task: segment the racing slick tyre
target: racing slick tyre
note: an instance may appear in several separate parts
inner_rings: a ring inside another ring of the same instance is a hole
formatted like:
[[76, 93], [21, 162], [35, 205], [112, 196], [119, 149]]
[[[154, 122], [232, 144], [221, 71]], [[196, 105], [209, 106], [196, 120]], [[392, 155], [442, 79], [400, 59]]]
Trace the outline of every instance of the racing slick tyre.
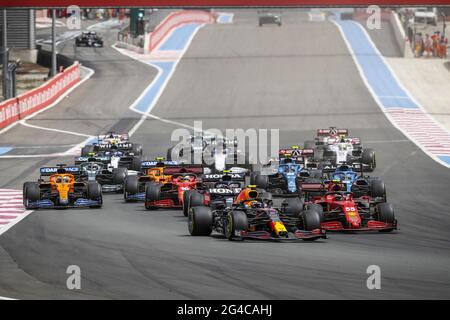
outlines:
[[370, 188], [372, 197], [379, 197], [384, 199], [385, 202], [386, 200], [386, 188], [385, 184], [383, 180], [375, 179], [373, 180], [372, 180]]
[[208, 236], [212, 233], [213, 221], [213, 215], [209, 207], [202, 206], [198, 206], [196, 207], [192, 207], [189, 209], [188, 220], [188, 225], [189, 233], [193, 236]]
[[307, 206], [308, 210], [312, 210], [317, 212], [318, 213], [320, 217], [320, 219], [321, 223], [324, 219], [323, 207], [319, 204], [310, 204]]
[[282, 203], [285, 207], [284, 213], [289, 216], [298, 216], [303, 210], [304, 203], [301, 199], [296, 197], [297, 198], [291, 198], [287, 199]]
[[141, 157], [139, 156], [133, 156], [130, 166], [130, 170], [136, 171], [140, 171], [141, 169]]
[[123, 185], [126, 178], [128, 174], [128, 170], [126, 168], [120, 167], [119, 168], [115, 168], [113, 171], [113, 174], [112, 179], [114, 184]]
[[184, 192], [183, 197], [183, 212], [184, 216], [188, 216], [189, 210], [191, 207], [202, 206], [204, 205], [204, 198], [202, 194], [195, 190], [188, 190]]
[[81, 156], [84, 157], [88, 157], [90, 153], [94, 151], [94, 150], [93, 146], [89, 145], [85, 146], [81, 149]]
[[259, 175], [260, 175], [260, 171], [254, 171], [250, 173], [250, 185], [252, 185], [256, 184], [255, 179], [256, 176]]
[[247, 217], [245, 213], [241, 211], [231, 211], [230, 213], [229, 211], [227, 218], [227, 222], [225, 226], [225, 235], [227, 239], [231, 241], [236, 239], [243, 240], [243, 238], [238, 234], [242, 231], [246, 231], [248, 224]]
[[100, 202], [97, 204], [90, 206], [90, 208], [99, 208], [101, 207], [103, 202], [102, 195], [102, 188], [100, 184], [98, 182], [94, 181], [90, 181], [87, 185], [87, 199]]
[[145, 184], [145, 208], [148, 210], [153, 210], [157, 209], [157, 207], [149, 205], [148, 202], [151, 202], [160, 200], [161, 192], [161, 185], [157, 183], [153, 182], [150, 182]]
[[188, 216], [190, 207], [189, 206], [189, 202], [190, 194], [195, 190], [186, 190], [183, 194], [183, 214], [184, 216]]
[[321, 221], [319, 213], [317, 211], [309, 209], [300, 214], [300, 222], [301, 226], [300, 226], [303, 230], [310, 231], [321, 228]]
[[266, 175], [256, 175], [254, 178], [254, 182], [257, 187], [262, 189], [266, 189], [268, 187], [269, 181], [269, 177]]
[[25, 182], [24, 185], [23, 202], [24, 206], [26, 209], [30, 209], [29, 202], [39, 201], [40, 199], [40, 191], [39, 184], [34, 182]]
[[[394, 224], [396, 221], [393, 206], [389, 203], [384, 202], [377, 205], [376, 210], [377, 214], [376, 216], [377, 220], [382, 222]], [[380, 232], [390, 232], [394, 229], [389, 229], [387, 230], [380, 230]]]
[[24, 182], [23, 187], [23, 195], [25, 195], [26, 190], [27, 186], [36, 184], [36, 182]]
[[369, 171], [373, 171], [376, 167], [376, 159], [375, 152], [373, 149], [369, 148], [367, 149], [363, 149], [361, 157], [361, 162], [364, 164], [369, 166]]
[[139, 178], [136, 176], [128, 176], [125, 178], [124, 185], [124, 198], [125, 202], [130, 202], [134, 200], [130, 199], [129, 200], [129, 195], [133, 195], [139, 193]]
[[136, 155], [142, 156], [142, 145], [140, 144], [132, 144], [132, 152]]
[[308, 140], [304, 142], [304, 149], [314, 149], [316, 145], [315, 141], [313, 140]]

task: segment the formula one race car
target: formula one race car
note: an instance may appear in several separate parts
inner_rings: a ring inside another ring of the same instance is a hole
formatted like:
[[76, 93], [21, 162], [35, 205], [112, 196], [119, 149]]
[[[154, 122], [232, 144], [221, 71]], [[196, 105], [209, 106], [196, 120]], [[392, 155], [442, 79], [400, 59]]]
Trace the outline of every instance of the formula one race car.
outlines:
[[334, 127], [330, 127], [329, 129], [318, 129], [315, 141], [305, 141], [304, 148], [313, 148], [319, 152], [324, 152], [322, 157], [324, 169], [329, 170], [334, 170], [338, 165], [343, 163], [360, 165], [364, 171], [373, 171], [376, 167], [375, 150], [368, 148], [363, 149], [359, 138], [352, 138], [348, 137], [348, 129], [338, 129]]
[[[197, 177], [203, 173], [203, 168], [200, 166], [188, 166], [190, 167], [183, 166], [181, 167], [170, 167], [164, 169], [164, 174], [172, 175], [172, 178], [170, 182], [163, 183], [159, 183], [155, 181], [145, 183], [145, 208], [148, 210], [154, 210], [160, 208], [183, 208], [184, 192], [198, 189], [202, 187], [201, 178]], [[204, 206], [208, 204], [209, 199], [205, 197], [203, 202]]]
[[241, 173], [233, 173], [226, 169], [222, 174], [206, 174], [202, 176], [202, 186], [195, 189], [185, 191], [183, 195], [183, 215], [188, 216], [189, 208], [196, 206], [201, 206], [205, 203], [209, 203], [210, 207], [214, 209], [224, 208], [233, 204], [235, 198], [241, 191], [245, 183], [245, 175]]
[[75, 158], [75, 164], [78, 165], [85, 162], [92, 161], [100, 162], [104, 164], [104, 168], [112, 172], [114, 169], [121, 168], [125, 168], [136, 173], [141, 170], [141, 156], [136, 155], [132, 152], [119, 150], [113, 145], [112, 149], [96, 152], [90, 152], [87, 156], [83, 156]]
[[96, 143], [89, 145], [84, 146], [81, 150], [81, 157], [88, 157], [92, 152], [96, 153], [102, 151], [111, 151], [111, 150], [127, 152], [131, 156], [142, 156], [142, 145], [133, 143], [130, 142], [128, 134], [119, 134], [112, 132], [105, 135], [99, 135]]
[[97, 35], [98, 34], [94, 31], [83, 31], [81, 35], [80, 35], [75, 39], [75, 43], [77, 47], [83, 46], [90, 47], [103, 47], [103, 41], [101, 37]]
[[252, 172], [250, 175], [250, 183], [255, 184], [259, 187], [265, 189], [270, 192], [275, 196], [280, 195], [286, 196], [290, 195], [297, 196], [301, 194], [301, 182], [313, 178], [320, 178], [322, 175], [322, 171], [318, 169], [318, 164], [313, 160], [314, 154], [314, 150], [310, 149], [302, 149], [297, 146], [293, 146], [289, 149], [280, 149], [279, 154], [279, 162], [276, 167], [276, 172], [271, 174], [265, 175], [258, 171]]
[[265, 24], [275, 24], [279, 26], [283, 25], [282, 24], [281, 17], [281, 13], [277, 13], [266, 11], [258, 11], [259, 17], [258, 19], [260, 28], [261, 27]]
[[209, 236], [213, 230], [222, 234], [229, 240], [257, 239], [270, 240], [316, 240], [322, 238], [326, 238], [325, 232], [320, 228], [320, 217], [317, 212], [310, 210], [292, 213], [285, 208], [276, 208], [272, 206], [270, 201], [266, 201], [252, 185], [243, 189], [236, 198], [232, 206], [227, 206], [224, 208], [214, 209], [203, 206], [196, 206], [190, 208], [188, 216], [188, 228], [191, 235], [196, 236]]
[[337, 167], [335, 171], [329, 174], [330, 180], [328, 183], [337, 182], [342, 183], [345, 187], [345, 191], [352, 192], [354, 197], [358, 198], [362, 196], [370, 196], [373, 198], [377, 198], [386, 201], [386, 187], [384, 181], [377, 177], [364, 176], [361, 171], [361, 173], [355, 172], [351, 166], [344, 164]]
[[136, 170], [129, 172], [127, 168], [121, 167], [114, 167], [111, 163], [111, 158], [106, 156], [94, 156], [90, 157], [79, 157], [75, 159], [75, 164], [80, 166], [80, 180], [85, 181], [97, 181], [102, 187], [102, 192], [122, 192], [125, 178], [131, 173], [137, 174]]
[[219, 173], [225, 170], [232, 170], [239, 173], [248, 173], [251, 166], [250, 164], [250, 160], [246, 154], [237, 148], [237, 139], [230, 139], [223, 137], [219, 137], [215, 135], [208, 135], [206, 134], [202, 136], [191, 136], [186, 143], [177, 145], [168, 149], [167, 155], [167, 159], [171, 160], [175, 160], [181, 163], [192, 164], [192, 163], [201, 164], [205, 167], [205, 172], [214, 173]]
[[[23, 189], [24, 194], [23, 199], [25, 209], [54, 208], [85, 207], [99, 208], [103, 205], [102, 190], [100, 184], [95, 181], [76, 181], [80, 173], [80, 168], [76, 166], [68, 166], [60, 164], [55, 167], [44, 167], [40, 169], [40, 179], [36, 182], [24, 182]], [[50, 177], [46, 181], [44, 177]]]
[[125, 178], [124, 187], [124, 196], [125, 202], [140, 201], [145, 201], [145, 186], [147, 182], [155, 182], [163, 184], [170, 182], [172, 178], [172, 174], [166, 174], [164, 170], [167, 167], [179, 167], [178, 163], [174, 161], [167, 161], [163, 158], [159, 157], [152, 161], [141, 161], [141, 172], [136, 175], [130, 175]]
[[[345, 187], [339, 183], [333, 183], [326, 188], [322, 185], [315, 185], [311, 184], [302, 186], [307, 198], [306, 208], [318, 212], [321, 216], [321, 227], [328, 231], [372, 231], [389, 232], [397, 229], [397, 222], [392, 205], [386, 202], [375, 199], [368, 196], [362, 196], [358, 198], [354, 198], [352, 192], [342, 191]], [[307, 192], [322, 190], [322, 195], [309, 196]]]

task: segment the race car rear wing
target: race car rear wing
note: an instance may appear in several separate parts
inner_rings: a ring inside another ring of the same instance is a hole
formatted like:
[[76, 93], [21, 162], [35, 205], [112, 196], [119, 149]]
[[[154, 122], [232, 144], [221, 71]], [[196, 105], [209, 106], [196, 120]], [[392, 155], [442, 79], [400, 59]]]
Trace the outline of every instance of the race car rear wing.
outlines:
[[227, 173], [225, 174], [206, 174], [202, 176], [202, 180], [205, 182], [214, 182], [224, 180], [228, 179], [223, 177], [229, 177], [228, 180], [237, 181], [245, 181], [245, 174], [237, 173]]
[[90, 157], [76, 157], [75, 160], [75, 164], [77, 165], [86, 162], [101, 162], [103, 163], [108, 162], [112, 159], [110, 157], [104, 156], [94, 156]]
[[323, 183], [318, 182], [316, 183], [308, 182], [304, 182], [301, 184], [301, 188], [303, 192], [320, 192], [325, 191], [325, 187]]
[[279, 149], [279, 157], [281, 158], [308, 157], [313, 157], [314, 155], [314, 150], [312, 149], [297, 149], [289, 148], [285, 148], [283, 149]]
[[340, 129], [332, 127], [331, 127], [327, 129], [317, 129], [317, 136], [322, 136], [337, 135], [341, 136], [340, 135], [348, 136], [349, 130], [347, 129]]
[[194, 165], [178, 165], [180, 166], [165, 167], [163, 171], [163, 174], [167, 175], [171, 175], [187, 173], [194, 174], [203, 174], [204, 170], [203, 166], [199, 165], [198, 166]]
[[141, 164], [141, 168], [143, 169], [147, 169], [160, 166], [160, 167], [173, 166], [179, 166], [179, 163], [175, 161], [142, 161]]
[[44, 167], [40, 168], [40, 176], [50, 176], [54, 174], [61, 174], [66, 173], [75, 175], [79, 175], [81, 174], [81, 170], [79, 166], [59, 166], [57, 167]]
[[113, 147], [118, 149], [125, 150], [132, 149], [132, 143], [127, 142], [123, 142], [123, 143], [112, 144], [108, 143], [100, 143], [97, 145], [100, 150], [109, 150], [113, 148]]
[[122, 141], [127, 141], [129, 140], [129, 136], [128, 133], [119, 134], [114, 133], [110, 134], [98, 135], [98, 140], [100, 144], [102, 141], [111, 137], [112, 134], [113, 138], [118, 139]]
[[208, 193], [212, 195], [216, 195], [233, 196], [238, 195], [242, 190], [242, 188], [209, 188], [211, 189], [207, 189]]
[[[359, 171], [370, 171], [370, 166], [366, 164], [360, 163], [355, 163], [355, 162], [351, 164], [345, 164], [351, 168]], [[339, 163], [339, 165], [329, 164], [324, 164], [322, 171], [325, 173], [330, 173], [335, 172], [337, 168], [341, 166]]]

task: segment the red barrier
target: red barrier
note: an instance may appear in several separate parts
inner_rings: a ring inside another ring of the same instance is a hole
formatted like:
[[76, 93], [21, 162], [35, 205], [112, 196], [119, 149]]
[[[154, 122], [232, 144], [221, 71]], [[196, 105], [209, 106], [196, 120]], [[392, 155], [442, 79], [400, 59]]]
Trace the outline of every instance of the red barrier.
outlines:
[[18, 109], [18, 103], [17, 98], [13, 98], [5, 101], [0, 104], [0, 129], [3, 128], [20, 119]]
[[50, 105], [60, 97], [65, 92], [75, 84], [80, 81], [80, 66], [78, 61], [71, 66], [48, 81], [41, 86], [19, 96], [0, 103], [0, 129], [1, 129], [25, 117]]
[[215, 23], [215, 15], [209, 12], [197, 10], [185, 10], [181, 11], [172, 13], [161, 22], [150, 35], [149, 50], [150, 52], [154, 50], [169, 33], [175, 28], [179, 26], [184, 24], [195, 23]]

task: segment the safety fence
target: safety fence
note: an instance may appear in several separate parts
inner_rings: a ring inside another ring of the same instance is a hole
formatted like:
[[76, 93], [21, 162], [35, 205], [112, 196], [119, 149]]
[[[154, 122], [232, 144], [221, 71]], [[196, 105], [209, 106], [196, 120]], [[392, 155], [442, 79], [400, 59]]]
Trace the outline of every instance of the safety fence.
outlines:
[[174, 29], [179, 26], [184, 24], [195, 23], [214, 23], [216, 20], [216, 14], [207, 11], [195, 10], [184, 10], [182, 11], [174, 12], [169, 15], [155, 28], [153, 32], [148, 35], [148, 51], [151, 52], [156, 49], [165, 37]]
[[0, 130], [19, 120], [50, 105], [75, 84], [80, 81], [80, 64], [76, 61], [75, 63], [39, 87], [29, 91], [23, 94], [0, 103]]

